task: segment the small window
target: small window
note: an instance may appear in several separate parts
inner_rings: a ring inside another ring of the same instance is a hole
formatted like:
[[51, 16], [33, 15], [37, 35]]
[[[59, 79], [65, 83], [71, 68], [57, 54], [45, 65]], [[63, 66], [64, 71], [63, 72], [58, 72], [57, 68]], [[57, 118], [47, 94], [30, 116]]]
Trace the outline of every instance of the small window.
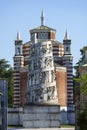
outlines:
[[66, 47], [66, 51], [68, 52], [69, 51], [69, 47]]
[[17, 54], [20, 54], [20, 48], [17, 48]]

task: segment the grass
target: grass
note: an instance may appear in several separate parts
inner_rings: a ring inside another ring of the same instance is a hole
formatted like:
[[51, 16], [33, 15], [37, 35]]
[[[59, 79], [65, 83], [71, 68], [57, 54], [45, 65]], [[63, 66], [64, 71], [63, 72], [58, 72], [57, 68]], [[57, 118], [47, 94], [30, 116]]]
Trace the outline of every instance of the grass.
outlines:
[[75, 126], [76, 125], [71, 125], [65, 124], [63, 125], [62, 123], [61, 127], [66, 128], [74, 128]]
[[[63, 124], [60, 126], [63, 128], [74, 128], [75, 126], [76, 125], [71, 125], [65, 124], [67, 125]], [[22, 128], [22, 126], [20, 125], [15, 125], [17, 126], [11, 125], [13, 126], [8, 126], [8, 128]]]
[[22, 125], [8, 125], [8, 128], [15, 128], [13, 127], [17, 128], [15, 127], [19, 128], [22, 128]]

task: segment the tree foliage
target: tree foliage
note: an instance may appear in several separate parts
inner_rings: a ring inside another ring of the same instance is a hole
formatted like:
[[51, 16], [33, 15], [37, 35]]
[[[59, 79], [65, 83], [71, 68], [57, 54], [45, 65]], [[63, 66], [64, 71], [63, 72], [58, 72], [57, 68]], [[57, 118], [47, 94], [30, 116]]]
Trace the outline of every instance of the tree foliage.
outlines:
[[[86, 103], [87, 103], [84, 99], [83, 101], [79, 103], [78, 101], [76, 105], [78, 106], [79, 104], [79, 108], [80, 112], [78, 115], [77, 122], [77, 124], [79, 128], [79, 130], [87, 130], [87, 107]], [[85, 74], [82, 74], [79, 78], [75, 78], [75, 80], [77, 83], [76, 89], [78, 89], [75, 91], [80, 90], [80, 94], [81, 96], [85, 95], [86, 97], [87, 93], [87, 74], [83, 73]]]
[[79, 68], [82, 67], [83, 64], [85, 64], [85, 59], [84, 61], [85, 57], [84, 48], [80, 50], [81, 57], [77, 63], [76, 62], [76, 66], [74, 66], [75, 71], [76, 69], [75, 77], [77, 78], [74, 78], [75, 84], [75, 97], [76, 107], [76, 111], [79, 113], [75, 116], [79, 117], [76, 119], [76, 123], [79, 128], [79, 130], [87, 130], [87, 107], [86, 103], [87, 95], [86, 97], [87, 93], [87, 74], [85, 73], [81, 75], [80, 76]]
[[83, 65], [84, 63], [84, 57], [85, 57], [83, 49], [80, 49], [81, 58], [79, 60], [74, 67], [74, 68], [76, 72], [75, 73], [75, 77], [79, 77], [79, 67]]
[[83, 74], [78, 78], [74, 78], [77, 83], [78, 83], [80, 84], [76, 87], [80, 87], [79, 88], [81, 92], [81, 93], [86, 94], [87, 94], [87, 74], [83, 73], [85, 74]]
[[79, 130], [87, 130], [87, 107], [85, 107], [85, 110], [80, 113], [77, 120], [77, 123], [79, 127]]
[[13, 106], [13, 72], [12, 68], [8, 62], [9, 61], [7, 61], [4, 59], [0, 59], [0, 78], [5, 79], [8, 81], [8, 106], [11, 106], [9, 107]]

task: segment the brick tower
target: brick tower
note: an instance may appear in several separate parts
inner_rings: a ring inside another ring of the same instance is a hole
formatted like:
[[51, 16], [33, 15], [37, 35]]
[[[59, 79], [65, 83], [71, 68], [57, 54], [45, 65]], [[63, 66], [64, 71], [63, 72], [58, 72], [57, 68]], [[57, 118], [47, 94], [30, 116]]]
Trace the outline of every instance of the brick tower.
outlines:
[[64, 49], [64, 56], [62, 57], [63, 61], [63, 66], [65, 66], [67, 70], [67, 103], [68, 107], [73, 105], [73, 57], [71, 53], [71, 40], [66, 30], [65, 36], [63, 41]]
[[17, 33], [17, 37], [15, 41], [15, 54], [13, 58], [14, 60], [14, 107], [19, 107], [20, 105], [20, 68], [24, 66], [24, 57], [22, 51], [23, 46], [22, 41], [21, 37], [20, 39], [20, 35], [21, 34]]

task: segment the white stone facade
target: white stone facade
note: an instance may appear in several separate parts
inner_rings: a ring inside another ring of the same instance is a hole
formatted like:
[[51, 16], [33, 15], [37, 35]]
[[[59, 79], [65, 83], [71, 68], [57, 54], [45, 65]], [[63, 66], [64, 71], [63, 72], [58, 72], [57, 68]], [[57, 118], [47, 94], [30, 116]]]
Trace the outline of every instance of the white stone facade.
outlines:
[[[26, 104], [33, 103], [37, 104], [39, 103], [43, 104], [41, 103], [58, 103], [57, 92], [56, 88], [55, 73], [54, 62], [52, 48], [52, 42], [48, 40], [38, 40], [40, 41], [39, 43], [37, 39], [36, 41], [36, 34], [35, 36], [33, 35], [32, 39], [31, 37], [32, 43], [30, 46], [30, 52], [29, 67], [28, 82], [27, 89]], [[34, 36], [34, 40], [33, 38]]]

